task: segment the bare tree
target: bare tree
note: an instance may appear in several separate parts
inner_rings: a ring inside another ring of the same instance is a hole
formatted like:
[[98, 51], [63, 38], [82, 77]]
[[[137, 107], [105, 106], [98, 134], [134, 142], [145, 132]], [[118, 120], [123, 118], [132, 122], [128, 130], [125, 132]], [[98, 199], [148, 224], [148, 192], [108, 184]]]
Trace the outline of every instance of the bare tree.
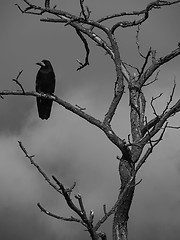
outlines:
[[[139, 43], [139, 33], [141, 25], [149, 19], [151, 11], [180, 3], [180, 0], [170, 1], [165, 1], [157, 0], [148, 4], [144, 9], [138, 11], [124, 12], [105, 16], [96, 20], [91, 20], [91, 10], [85, 5], [84, 0], [79, 0], [80, 14], [77, 16], [57, 8], [50, 0], [45, 0], [44, 6], [35, 5], [29, 1], [23, 0], [27, 6], [24, 8], [17, 4], [16, 5], [22, 13], [42, 16], [46, 13], [49, 17], [40, 18], [40, 21], [63, 24], [70, 26], [74, 29], [82, 42], [85, 50], [85, 56], [84, 63], [78, 60], [79, 66], [77, 70], [81, 70], [89, 65], [89, 59], [90, 49], [86, 38], [90, 39], [107, 53], [113, 62], [116, 73], [116, 79], [114, 83], [113, 98], [111, 102], [103, 120], [99, 120], [85, 112], [86, 109], [71, 104], [61, 99], [57, 96], [34, 92], [26, 92], [19, 80], [22, 71], [18, 74], [17, 78], [13, 80], [20, 88], [20, 90], [14, 91], [1, 91], [0, 95], [2, 99], [4, 95], [15, 95], [30, 96], [50, 99], [102, 130], [110, 141], [121, 151], [122, 157], [117, 156], [119, 163], [119, 173], [121, 184], [118, 199], [109, 211], [106, 210], [106, 205], [103, 205], [104, 215], [98, 222], [94, 223], [94, 212], [86, 213], [81, 195], [75, 195], [79, 205], [74, 203], [71, 194], [75, 186], [75, 182], [71, 188], [65, 188], [63, 184], [54, 176], [52, 181], [34, 160], [33, 156], [29, 155], [28, 152], [21, 142], [18, 143], [25, 155], [43, 176], [46, 181], [61, 195], [65, 198], [67, 204], [77, 215], [77, 217], [63, 217], [47, 211], [39, 202], [38, 207], [46, 214], [52, 217], [66, 221], [73, 221], [82, 224], [89, 232], [91, 239], [95, 240], [100, 239], [107, 239], [105, 232], [100, 231], [100, 227], [112, 214], [114, 215], [112, 231], [113, 240], [123, 240], [128, 239], [128, 232], [127, 228], [128, 216], [132, 201], [135, 188], [137, 184], [135, 178], [138, 171], [162, 139], [167, 127], [178, 128], [178, 127], [169, 126], [168, 119], [180, 111], [180, 99], [174, 104], [172, 103], [176, 85], [175, 81], [168, 101], [163, 111], [159, 115], [154, 105], [154, 101], [158, 99], [160, 95], [151, 99], [150, 103], [155, 117], [149, 120], [145, 114], [146, 106], [146, 100], [143, 89], [151, 85], [157, 80], [160, 67], [180, 55], [180, 43], [177, 43], [177, 47], [162, 57], [157, 58], [156, 50], [150, 47], [145, 56], [141, 51]], [[115, 36], [115, 33], [118, 28], [130, 28], [128, 27], [136, 28], [136, 43], [139, 55], [143, 58], [143, 65], [139, 68], [124, 62]], [[116, 113], [117, 108], [125, 91], [125, 86], [128, 90], [129, 95], [130, 119], [131, 131], [127, 138], [127, 141], [118, 136], [111, 126], [111, 122]], [[95, 32], [96, 28], [106, 34], [106, 38], [102, 37]], [[109, 27], [105, 25], [109, 20], [113, 20], [117, 21]], [[123, 17], [134, 17], [134, 20], [122, 21]]]

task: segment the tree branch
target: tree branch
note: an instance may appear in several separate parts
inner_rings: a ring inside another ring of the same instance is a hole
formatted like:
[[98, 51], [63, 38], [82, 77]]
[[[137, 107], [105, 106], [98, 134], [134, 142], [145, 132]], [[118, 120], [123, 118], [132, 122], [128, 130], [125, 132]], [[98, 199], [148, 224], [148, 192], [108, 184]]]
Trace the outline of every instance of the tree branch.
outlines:
[[33, 159], [34, 155], [30, 156], [27, 152], [27, 151], [23, 145], [22, 142], [18, 141], [19, 145], [21, 149], [24, 153], [26, 157], [30, 160], [31, 164], [33, 164], [39, 172], [49, 184], [52, 187], [65, 198], [67, 205], [82, 219], [80, 220], [73, 217], [69, 218], [67, 218], [61, 217], [50, 212], [46, 210], [42, 207], [40, 203], [37, 204], [38, 206], [41, 210], [42, 211], [48, 215], [55, 218], [67, 221], [75, 221], [80, 223], [87, 228], [93, 240], [98, 240], [97, 235], [92, 225], [92, 222], [89, 221], [86, 215], [85, 209], [84, 209], [81, 197], [78, 198], [80, 206], [80, 209], [77, 207], [76, 206], [71, 199], [70, 194], [71, 196], [71, 192], [75, 185], [73, 183], [73, 187], [69, 188], [66, 189], [62, 183], [60, 183], [58, 179], [54, 176], [52, 176], [53, 180], [56, 182], [57, 186], [53, 184], [46, 174], [40, 167]]
[[55, 189], [58, 193], [62, 194], [61, 190], [54, 184], [51, 181], [46, 174], [40, 167], [33, 159], [35, 156], [36, 155], [29, 155], [26, 149], [23, 145], [21, 141], [18, 141], [19, 145], [21, 149], [24, 153], [26, 157], [30, 160], [30, 162], [38, 171], [48, 183], [51, 187]]
[[174, 79], [174, 82], [171, 94], [170, 93], [169, 101], [168, 101], [164, 110], [162, 114], [166, 114], [165, 113], [168, 109], [173, 99], [174, 93], [175, 93], [176, 83]]
[[[53, 8], [45, 8], [31, 4], [29, 1], [25, 0], [23, 0], [29, 7], [24, 10], [22, 10], [18, 5], [17, 5], [21, 12], [28, 14], [34, 14], [41, 15], [45, 13], [48, 13], [56, 16], [58, 19], [49, 18], [43, 19], [40, 20], [42, 21], [58, 23], [62, 23], [62, 22], [72, 26], [73, 27], [81, 32], [85, 34], [98, 44], [98, 46], [100, 46], [105, 49], [105, 50], [113, 59], [114, 55], [111, 49], [105, 41], [91, 30], [91, 29], [86, 28], [79, 23], [82, 23], [96, 27], [100, 29], [106, 33], [107, 34], [109, 30], [108, 28], [92, 20], [81, 18], [72, 14], [71, 14], [68, 12]], [[40, 12], [30, 12], [27, 10], [32, 9]], [[80, 1], [83, 2], [82, 0]]]
[[163, 6], [171, 5], [175, 4], [180, 3], [180, 0], [172, 1], [162, 1], [156, 0], [156, 1], [149, 3], [146, 8], [140, 11], [123, 12], [115, 14], [109, 15], [106, 16], [96, 21], [99, 23], [101, 23], [108, 20], [125, 16], [136, 16], [145, 15], [138, 20], [128, 21], [122, 21], [115, 24], [113, 26], [111, 29], [111, 31], [113, 34], [115, 30], [119, 27], [125, 28], [128, 27], [136, 26], [141, 24], [148, 19], [149, 15], [149, 12], [154, 9], [159, 9]]
[[82, 63], [78, 60], [77, 60], [80, 65], [80, 67], [78, 67], [77, 71], [80, 70], [86, 66], [89, 65], [89, 59], [90, 49], [89, 49], [87, 41], [82, 34], [78, 29], [75, 29], [78, 36], [79, 36], [83, 43], [85, 48], [86, 52], [85, 62], [83, 63]]
[[68, 218], [60, 216], [51, 212], [46, 210], [40, 203], [37, 203], [37, 205], [40, 209], [40, 210], [46, 214], [47, 215], [57, 219], [65, 221], [74, 222], [80, 223], [84, 226], [86, 227], [86, 226], [83, 221], [72, 216]]
[[[158, 116], [157, 121], [157, 123], [156, 123], [151, 131], [150, 130], [148, 135], [147, 133], [139, 142], [139, 144], [145, 145], [149, 140], [150, 139], [154, 136], [162, 129], [163, 125], [168, 119], [170, 117], [174, 115], [179, 112], [180, 112], [180, 98], [171, 108], [162, 114]], [[166, 127], [167, 129], [167, 126]]]
[[103, 131], [112, 143], [113, 143], [121, 150], [124, 155], [129, 155], [129, 150], [125, 143], [123, 139], [119, 138], [112, 129], [111, 126], [105, 124], [99, 120], [79, 109], [79, 107], [76, 107], [69, 103], [61, 99], [54, 95], [45, 94], [32, 91], [30, 92], [16, 91], [11, 91], [3, 90], [5, 91], [0, 91], [0, 96], [9, 95], [24, 96], [28, 96], [39, 97], [52, 100], [64, 107], [68, 110], [72, 112], [80, 117], [84, 119], [93, 125], [97, 127]]
[[141, 76], [138, 81], [139, 86], [142, 87], [150, 77], [159, 67], [168, 62], [179, 55], [180, 55], [180, 47], [178, 47], [178, 48], [174, 50], [170, 53], [165, 56], [158, 59], [154, 61], [151, 65]]
[[[85, 11], [85, 8], [83, 4], [84, 4], [84, 0], [80, 0], [81, 13], [83, 16], [86, 22], [90, 16], [90, 12], [88, 8], [87, 9], [87, 6]], [[87, 13], [86, 15], [86, 11], [87, 10]]]
[[13, 91], [3, 90], [5, 91], [0, 91], [0, 95], [4, 96], [5, 95], [9, 95], [24, 96], [28, 96], [39, 97], [48, 99], [52, 100], [66, 108], [68, 110], [74, 113], [87, 121], [92, 124], [96, 126], [101, 129], [103, 128], [103, 125], [101, 121], [97, 119], [86, 113], [77, 107], [76, 107], [69, 103], [61, 99], [54, 95], [45, 94], [32, 91], [30, 92], [17, 91]]
[[16, 79], [11, 80], [13, 81], [19, 86], [23, 93], [25, 93], [25, 91], [22, 85], [19, 81], [20, 80], [18, 80], [23, 71], [22, 69], [17, 76]]
[[172, 5], [180, 2], [180, 0], [173, 1], [169, 2], [171, 1], [160, 1], [159, 0], [149, 3], [145, 9], [138, 11], [123, 12], [115, 14], [108, 15], [97, 20], [98, 23], [101, 23], [108, 20], [121, 17], [126, 16], [138, 16], [144, 14], [149, 11], [153, 9], [157, 9], [161, 7], [161, 6]]

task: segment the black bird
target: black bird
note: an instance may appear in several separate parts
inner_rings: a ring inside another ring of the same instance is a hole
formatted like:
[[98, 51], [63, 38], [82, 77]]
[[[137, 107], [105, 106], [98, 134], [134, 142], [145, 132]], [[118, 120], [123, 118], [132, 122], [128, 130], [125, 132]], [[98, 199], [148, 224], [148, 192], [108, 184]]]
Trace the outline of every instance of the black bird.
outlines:
[[[38, 72], [36, 78], [36, 92], [48, 94], [53, 94], [55, 89], [55, 76], [52, 65], [51, 64], [49, 60], [43, 60], [40, 62], [35, 64], [41, 66], [41, 67]], [[36, 99], [37, 101], [37, 105], [39, 117], [42, 119], [46, 119], [47, 120], [50, 116], [52, 106], [52, 102], [54, 101], [48, 99], [44, 99], [37, 97]]]

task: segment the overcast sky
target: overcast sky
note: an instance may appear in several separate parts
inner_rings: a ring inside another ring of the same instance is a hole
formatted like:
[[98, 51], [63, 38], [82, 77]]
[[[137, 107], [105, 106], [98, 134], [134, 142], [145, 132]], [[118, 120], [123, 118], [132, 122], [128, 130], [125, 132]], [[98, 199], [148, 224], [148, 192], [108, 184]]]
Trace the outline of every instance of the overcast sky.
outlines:
[[[0, 101], [0, 193], [0, 239], [7, 240], [43, 240], [90, 239], [86, 231], [75, 223], [65, 223], [51, 218], [40, 212], [36, 205], [38, 201], [48, 210], [65, 217], [73, 214], [66, 206], [63, 199], [46, 183], [24, 156], [18, 145], [18, 140], [22, 141], [29, 153], [36, 155], [35, 160], [49, 176], [54, 175], [67, 186], [71, 186], [73, 182], [78, 182], [74, 193], [81, 193], [87, 210], [94, 209], [96, 221], [103, 214], [102, 205], [106, 203], [108, 210], [116, 200], [119, 188], [118, 163], [115, 157], [121, 153], [111, 143], [101, 131], [54, 103], [51, 118], [46, 122], [38, 118], [34, 97], [21, 97], [9, 96]], [[87, 112], [100, 119], [104, 116], [112, 99], [115, 73], [111, 59], [105, 54], [103, 50], [89, 40], [89, 46], [91, 47], [90, 64], [87, 68], [77, 72], [78, 65], [76, 59], [83, 60], [84, 54], [83, 45], [71, 27], [57, 24], [43, 23], [39, 21], [39, 16], [22, 14], [14, 4], [18, 3], [24, 6], [23, 1], [1, 0], [0, 9], [0, 53], [1, 62], [0, 67], [1, 79], [0, 90], [17, 90], [18, 86], [11, 80], [16, 77], [20, 70], [23, 70], [20, 80], [25, 90], [34, 90], [35, 84], [35, 79], [38, 69], [36, 62], [48, 58], [52, 63], [56, 76], [56, 94], [61, 98], [71, 103], [85, 107]], [[160, 143], [137, 176], [137, 180], [144, 179], [137, 187], [130, 214], [129, 229], [130, 239], [136, 240], [149, 239], [159, 240], [171, 239], [179, 239], [180, 233], [179, 225], [180, 219], [180, 152], [179, 148], [180, 136], [179, 130], [168, 130], [164, 136], [164, 141]], [[149, 19], [142, 27], [140, 34], [140, 41], [141, 49], [145, 54], [150, 46], [158, 51], [158, 57], [163, 56], [175, 49], [180, 41], [179, 21], [180, 23], [180, 4], [173, 7], [167, 7], [160, 10], [156, 10], [151, 13]], [[179, 98], [178, 93], [180, 89], [180, 56], [162, 68], [159, 77], [159, 81], [145, 90], [147, 100], [163, 92], [163, 95], [156, 105], [158, 112], [162, 110], [169, 98], [175, 77], [177, 86], [174, 102]], [[86, 2], [92, 12], [92, 18], [96, 19], [108, 14], [134, 10], [142, 9], [151, 1], [145, 0], [90, 0]], [[123, 60], [140, 67], [143, 61], [138, 54], [135, 42], [136, 28], [121, 30], [117, 30], [116, 35], [120, 48]], [[113, 121], [113, 127], [119, 136], [126, 139], [129, 133], [128, 115], [129, 116], [128, 98], [126, 93]], [[79, 0], [58, 0], [53, 2], [57, 7], [75, 14], [79, 14]], [[111, 219], [104, 226], [110, 237]], [[180, 125], [180, 117], [178, 114], [172, 122], [176, 126]], [[147, 116], [152, 117], [152, 110], [148, 105], [147, 110]], [[33, 1], [41, 4], [45, 1]]]

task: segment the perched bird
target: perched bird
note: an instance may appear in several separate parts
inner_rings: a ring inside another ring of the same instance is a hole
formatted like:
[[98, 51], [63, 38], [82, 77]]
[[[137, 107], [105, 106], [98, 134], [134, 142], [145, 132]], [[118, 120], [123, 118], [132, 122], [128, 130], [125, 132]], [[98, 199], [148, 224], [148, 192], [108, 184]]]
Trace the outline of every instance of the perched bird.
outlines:
[[[41, 67], [38, 72], [36, 78], [36, 92], [48, 94], [53, 94], [55, 89], [55, 75], [51, 64], [49, 60], [43, 60], [40, 62], [35, 64], [41, 66]], [[52, 100], [40, 98], [38, 97], [36, 98], [37, 102], [37, 107], [39, 116], [41, 119], [45, 119], [47, 120], [50, 116], [52, 105]]]

